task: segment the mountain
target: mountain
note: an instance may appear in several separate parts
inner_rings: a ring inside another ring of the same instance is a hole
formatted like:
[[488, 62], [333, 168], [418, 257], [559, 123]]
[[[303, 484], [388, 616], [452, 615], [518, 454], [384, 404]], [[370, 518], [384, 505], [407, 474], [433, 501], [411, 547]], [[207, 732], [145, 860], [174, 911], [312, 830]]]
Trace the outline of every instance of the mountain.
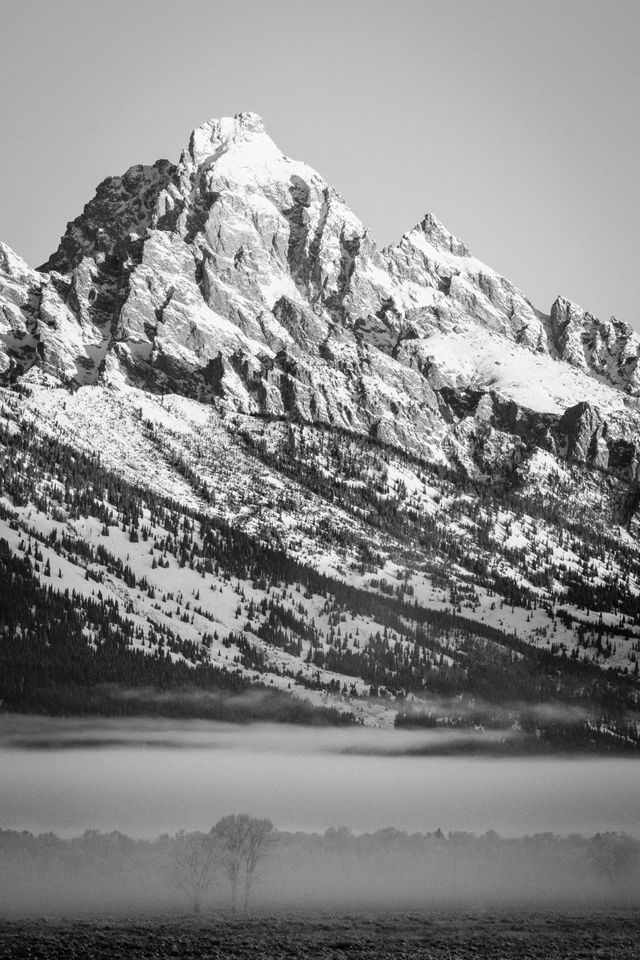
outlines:
[[[288, 717], [292, 693], [373, 723], [436, 717], [438, 722], [515, 722], [551, 736], [531, 706], [552, 700], [575, 711], [585, 744], [637, 746], [640, 561], [638, 511], [639, 335], [615, 319], [605, 323], [560, 296], [546, 313], [477, 258], [430, 213], [391, 247], [380, 249], [340, 195], [309, 166], [283, 156], [254, 113], [205, 122], [193, 132], [176, 166], [164, 159], [103, 181], [47, 262], [36, 271], [0, 243], [0, 554], [4, 568], [5, 702], [11, 709], [134, 709], [124, 687], [242, 690], [251, 683], [282, 691]], [[88, 675], [103, 692], [89, 696]]]

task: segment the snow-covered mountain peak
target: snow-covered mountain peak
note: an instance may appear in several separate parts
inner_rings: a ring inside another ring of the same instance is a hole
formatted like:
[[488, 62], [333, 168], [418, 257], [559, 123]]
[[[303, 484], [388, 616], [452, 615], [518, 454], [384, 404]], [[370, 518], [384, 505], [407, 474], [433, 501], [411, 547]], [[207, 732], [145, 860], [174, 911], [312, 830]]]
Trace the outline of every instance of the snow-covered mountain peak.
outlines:
[[199, 168], [205, 163], [214, 161], [224, 153], [236, 147], [253, 142], [256, 153], [262, 152], [271, 155], [278, 151], [276, 146], [266, 133], [263, 121], [257, 114], [247, 112], [237, 114], [233, 117], [227, 117], [207, 120], [194, 129], [190, 136], [188, 144], [181, 157], [179, 171], [192, 171]]
[[[640, 338], [622, 323], [601, 321], [563, 297], [545, 315], [520, 290], [480, 260], [431, 213], [394, 245], [381, 251], [341, 196], [313, 168], [284, 156], [254, 113], [208, 121], [194, 130], [177, 166], [162, 160], [104, 180], [40, 273], [0, 243], [0, 576], [30, 576], [50, 599], [55, 572], [80, 598], [79, 632], [95, 604], [95, 590], [136, 619], [121, 625], [123, 647], [133, 642], [163, 667], [168, 660], [243, 669], [243, 677], [271, 670], [270, 683], [319, 693], [440, 690], [472, 689], [475, 662], [514, 694], [527, 644], [542, 648], [531, 663], [544, 672], [548, 657], [555, 696], [557, 663], [582, 687], [593, 677], [574, 673], [585, 648], [637, 675], [640, 614], [640, 442]], [[42, 637], [30, 601], [23, 620]], [[100, 653], [100, 629], [80, 634]]]
[[189, 143], [189, 150], [195, 162], [200, 163], [222, 147], [227, 148], [234, 142], [251, 139], [253, 137], [261, 137], [266, 134], [264, 122], [261, 117], [254, 113], [248, 112], [237, 113], [234, 117], [213, 118], [204, 122], [194, 129], [191, 135]]
[[404, 234], [411, 243], [421, 236], [426, 237], [430, 244], [438, 250], [462, 257], [468, 257], [472, 255], [462, 240], [452, 234], [436, 216], [428, 212], [420, 222], [409, 233]]
[[242, 188], [263, 188], [283, 183], [288, 189], [294, 176], [306, 182], [324, 182], [318, 173], [306, 164], [294, 161], [286, 157], [267, 133], [263, 121], [257, 114], [246, 112], [234, 116], [208, 120], [199, 126], [191, 133], [188, 144], [181, 156], [178, 166], [176, 182], [181, 192], [186, 196], [192, 189], [205, 187], [211, 192], [219, 191], [221, 181], [228, 186], [233, 185]]
[[[252, 112], [206, 121], [194, 130], [177, 166], [165, 160], [105, 179], [81, 214], [69, 226], [45, 273], [36, 274], [9, 252], [0, 253], [4, 313], [0, 315], [0, 355], [3, 380], [11, 382], [36, 365], [65, 383], [129, 385], [184, 394], [252, 415], [286, 416], [338, 426], [441, 459], [445, 438], [458, 451], [456, 417], [467, 409], [452, 402], [451, 391], [492, 392], [533, 414], [555, 415], [596, 394], [600, 410], [619, 410], [622, 391], [635, 393], [639, 339], [620, 324], [603, 324], [560, 297], [549, 317], [534, 308], [522, 292], [479, 259], [430, 212], [394, 246], [379, 252], [367, 231], [336, 190], [307, 164], [286, 157], [265, 131], [263, 120]], [[612, 424], [612, 435], [624, 432]]]
[[35, 271], [20, 257], [15, 252], [8, 244], [0, 241], [0, 275], [4, 275], [5, 278], [20, 282], [24, 282], [34, 277]]

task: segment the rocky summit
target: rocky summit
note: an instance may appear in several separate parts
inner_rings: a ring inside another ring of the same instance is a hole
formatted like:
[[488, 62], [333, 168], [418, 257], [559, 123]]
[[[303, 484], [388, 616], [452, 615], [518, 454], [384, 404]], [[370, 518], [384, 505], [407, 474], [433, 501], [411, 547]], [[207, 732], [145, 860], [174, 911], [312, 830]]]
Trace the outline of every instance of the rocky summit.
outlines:
[[[197, 710], [216, 717], [238, 709], [237, 691], [257, 684], [270, 711], [379, 723], [498, 725], [505, 749], [541, 741], [609, 749], [637, 749], [640, 582], [638, 435], [640, 422], [639, 335], [621, 321], [602, 321], [561, 296], [547, 309], [537, 309], [518, 288], [480, 261], [429, 212], [394, 245], [381, 249], [341, 196], [311, 167], [282, 155], [254, 113], [205, 122], [193, 132], [176, 165], [164, 159], [104, 180], [45, 264], [35, 270], [0, 243], [0, 510], [2, 698], [7, 708], [64, 711], [161, 709], [149, 689], [172, 690], [171, 711], [196, 710], [186, 691], [198, 687]], [[551, 726], [538, 707], [560, 704]]]

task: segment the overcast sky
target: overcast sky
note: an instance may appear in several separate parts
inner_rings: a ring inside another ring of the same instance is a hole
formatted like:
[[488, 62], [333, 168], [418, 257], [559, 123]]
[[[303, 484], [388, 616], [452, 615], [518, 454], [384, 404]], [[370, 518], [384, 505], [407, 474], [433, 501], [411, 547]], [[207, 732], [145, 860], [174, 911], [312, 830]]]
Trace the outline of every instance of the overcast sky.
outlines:
[[559, 292], [603, 317], [614, 314], [640, 328], [640, 181], [637, 168], [640, 143], [640, 0], [320, 0], [0, 0], [0, 131], [0, 237], [34, 266], [48, 258], [68, 220], [76, 216], [104, 177], [163, 156], [176, 161], [191, 129], [205, 119], [250, 109], [263, 115], [269, 133], [285, 153], [312, 165], [341, 192], [381, 245], [394, 241], [431, 210], [482, 259], [520, 286], [536, 306], [546, 310]]

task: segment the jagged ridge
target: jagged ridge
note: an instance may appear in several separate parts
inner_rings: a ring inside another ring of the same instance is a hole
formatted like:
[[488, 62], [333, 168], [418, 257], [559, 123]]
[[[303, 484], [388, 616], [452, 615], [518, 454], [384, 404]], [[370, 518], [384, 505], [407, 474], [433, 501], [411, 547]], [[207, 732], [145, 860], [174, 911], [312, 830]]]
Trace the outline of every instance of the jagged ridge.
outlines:
[[[194, 475], [226, 490], [230, 475], [222, 476], [230, 452], [249, 442], [270, 474], [262, 498], [229, 512], [232, 523], [256, 522], [268, 502], [269, 529], [280, 535], [282, 549], [295, 552], [292, 529], [299, 528], [312, 566], [336, 562], [322, 538], [336, 517], [321, 505], [329, 500], [344, 512], [338, 524], [364, 545], [375, 528], [381, 567], [410, 548], [434, 505], [402, 458], [442, 472], [431, 481], [437, 489], [444, 475], [472, 485], [464, 495], [477, 511], [489, 491], [512, 511], [511, 496], [549, 498], [560, 517], [570, 517], [569, 504], [557, 504], [557, 477], [589, 503], [577, 537], [584, 544], [588, 532], [609, 530], [635, 544], [639, 502], [637, 433], [640, 422], [637, 375], [640, 338], [622, 323], [604, 323], [560, 297], [547, 314], [534, 308], [518, 289], [478, 259], [430, 213], [394, 245], [381, 251], [339, 194], [312, 169], [281, 154], [254, 113], [234, 117], [209, 121], [194, 131], [176, 167], [165, 160], [104, 180], [82, 214], [69, 225], [58, 249], [37, 272], [0, 244], [0, 380], [7, 409], [15, 412], [15, 401], [49, 433], [63, 431], [77, 448], [100, 449], [116, 467], [143, 477], [156, 468], [156, 448], [134, 412], [168, 394], [185, 398], [179, 413], [160, 408], [172, 423], [170, 446], [177, 433]], [[335, 463], [319, 457], [310, 475], [304, 465], [316, 442], [280, 456], [279, 420], [331, 435], [338, 450], [346, 450], [354, 437], [393, 452], [396, 474], [418, 499], [401, 523], [378, 525], [394, 487], [352, 506], [353, 487], [370, 483], [369, 473], [342, 476]], [[485, 520], [476, 527], [470, 515], [470, 561], [463, 578], [518, 603], [556, 603], [581, 596], [574, 583], [547, 564], [549, 583], [526, 565], [515, 570], [511, 553], [505, 554], [507, 568], [481, 580], [479, 563], [493, 563], [482, 540]], [[614, 618], [628, 615], [638, 588], [634, 581], [609, 593], [608, 575], [602, 571], [603, 609]], [[422, 543], [430, 577], [461, 561], [445, 535], [435, 555]], [[308, 491], [327, 528], [308, 529]], [[524, 523], [520, 534], [539, 559], [536, 534]], [[626, 635], [624, 657], [632, 657], [634, 639]], [[123, 422], [104, 428], [116, 408]], [[260, 474], [249, 470], [253, 485], [262, 490]], [[228, 433], [228, 417], [245, 428]], [[169, 459], [167, 476], [175, 483], [175, 464]], [[296, 486], [294, 510], [289, 505], [292, 479]], [[126, 424], [127, 440], [122, 446], [117, 433]], [[282, 526], [283, 503], [290, 519]]]

